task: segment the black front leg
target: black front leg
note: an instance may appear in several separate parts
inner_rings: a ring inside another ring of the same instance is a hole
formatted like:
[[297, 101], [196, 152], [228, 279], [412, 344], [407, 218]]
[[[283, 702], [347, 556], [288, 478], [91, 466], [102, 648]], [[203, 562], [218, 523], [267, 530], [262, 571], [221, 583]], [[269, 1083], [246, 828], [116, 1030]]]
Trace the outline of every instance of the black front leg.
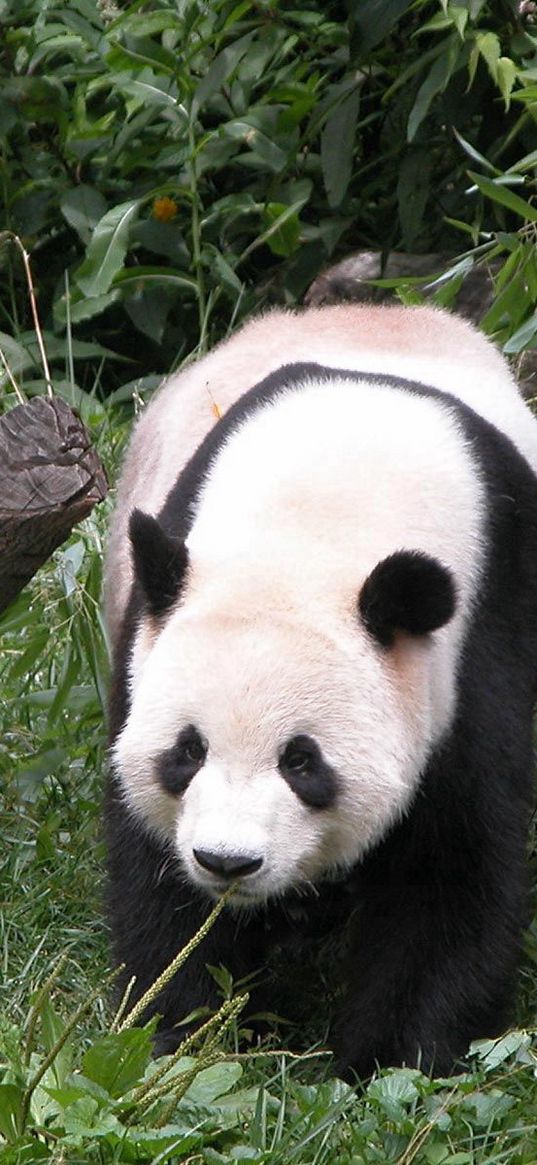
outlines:
[[368, 1077], [377, 1066], [409, 1064], [436, 1075], [448, 1074], [473, 1039], [497, 1035], [508, 1023], [521, 947], [521, 935], [528, 916], [528, 880], [525, 850], [528, 804], [511, 789], [499, 797], [489, 781], [487, 810], [479, 812], [469, 793], [463, 803], [445, 782], [436, 801], [423, 794], [409, 817], [365, 864], [360, 889], [361, 906], [353, 924], [346, 979], [347, 992], [333, 1028], [333, 1042], [342, 1072]]

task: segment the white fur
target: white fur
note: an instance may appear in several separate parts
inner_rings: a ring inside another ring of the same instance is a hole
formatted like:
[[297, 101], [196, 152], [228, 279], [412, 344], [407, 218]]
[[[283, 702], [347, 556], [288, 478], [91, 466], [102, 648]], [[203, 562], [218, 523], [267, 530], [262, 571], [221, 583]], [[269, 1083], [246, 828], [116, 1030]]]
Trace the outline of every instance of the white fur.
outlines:
[[[450, 409], [380, 384], [353, 385], [335, 378], [329, 385], [310, 382], [274, 400], [232, 433], [209, 472], [188, 542], [190, 565], [186, 592], [156, 640], [140, 629], [131, 668], [132, 708], [113, 755], [131, 809], [174, 845], [191, 879], [216, 894], [223, 887], [194, 861], [193, 848], [264, 858], [261, 869], [243, 880], [240, 901], [260, 900], [356, 861], [406, 809], [431, 749], [452, 722], [461, 641], [480, 574], [484, 515], [483, 489]], [[388, 554], [401, 549], [426, 551], [452, 570], [458, 587], [458, 611], [447, 626], [425, 639], [399, 635], [391, 651], [378, 648], [356, 614], [358, 594], [370, 571]], [[317, 812], [304, 806], [287, 786], [276, 765], [287, 740], [301, 732], [312, 736], [341, 780], [335, 807]], [[194, 724], [209, 744], [208, 760], [180, 799], [162, 792], [155, 777], [155, 761], [187, 724]]]
[[106, 616], [111, 639], [115, 644], [133, 578], [127, 532], [129, 512], [136, 506], [156, 515], [184, 465], [216, 420], [213, 404], [223, 413], [247, 390], [284, 363], [313, 360], [334, 368], [379, 372], [414, 379], [456, 395], [511, 438], [537, 472], [537, 427], [520, 397], [508, 367], [494, 346], [471, 325], [456, 316], [428, 307], [406, 308], [398, 306], [343, 305], [297, 312], [277, 310], [252, 320], [203, 359], [170, 378], [156, 395], [138, 422], [119, 483], [116, 512], [112, 523], [106, 573]]

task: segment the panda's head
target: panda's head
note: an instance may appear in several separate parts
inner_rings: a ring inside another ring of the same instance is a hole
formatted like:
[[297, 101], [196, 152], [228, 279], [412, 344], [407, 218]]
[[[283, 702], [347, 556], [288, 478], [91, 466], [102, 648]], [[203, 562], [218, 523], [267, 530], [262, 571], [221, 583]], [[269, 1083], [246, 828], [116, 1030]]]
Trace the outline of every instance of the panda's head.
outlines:
[[169, 842], [189, 880], [212, 895], [220, 895], [233, 879], [239, 884], [234, 901], [250, 905], [315, 882], [357, 861], [408, 808], [429, 752], [452, 713], [452, 665], [445, 664], [449, 680], [436, 691], [430, 677], [442, 672], [430, 656], [456, 608], [452, 575], [433, 558], [415, 551], [394, 553], [378, 564], [358, 588], [344, 620], [329, 628], [281, 611], [261, 610], [255, 614], [197, 609], [195, 602], [177, 602], [189, 558], [184, 548], [171, 543], [154, 520], [141, 515], [132, 522], [135, 565], [146, 598], [146, 616], [139, 631], [147, 646], [133, 674], [131, 710], [114, 747], [113, 759], [129, 808], [151, 829]]

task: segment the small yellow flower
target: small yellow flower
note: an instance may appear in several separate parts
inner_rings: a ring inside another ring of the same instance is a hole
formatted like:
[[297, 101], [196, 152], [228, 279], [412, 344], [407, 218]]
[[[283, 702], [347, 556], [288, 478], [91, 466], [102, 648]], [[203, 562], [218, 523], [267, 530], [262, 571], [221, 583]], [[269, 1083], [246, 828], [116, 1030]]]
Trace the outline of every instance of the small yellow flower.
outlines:
[[168, 222], [175, 218], [178, 212], [178, 207], [175, 201], [171, 198], [167, 196], [162, 196], [154, 200], [152, 211], [154, 218], [161, 222]]

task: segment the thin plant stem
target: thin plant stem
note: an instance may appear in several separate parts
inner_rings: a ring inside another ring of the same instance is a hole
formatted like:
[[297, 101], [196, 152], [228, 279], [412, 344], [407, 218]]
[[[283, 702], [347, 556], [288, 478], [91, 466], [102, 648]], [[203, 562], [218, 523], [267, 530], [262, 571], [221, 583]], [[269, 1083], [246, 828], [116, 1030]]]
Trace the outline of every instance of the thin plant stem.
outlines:
[[200, 200], [197, 171], [196, 145], [192, 113], [191, 112], [188, 127], [188, 134], [190, 157], [191, 195], [192, 258], [196, 276], [198, 307], [199, 335], [197, 350], [201, 353], [206, 350], [207, 322], [207, 305], [205, 289], [205, 278], [201, 258], [201, 237]]
[[[189, 1054], [191, 1048], [212, 1033], [219, 1024], [229, 1016], [234, 1001], [226, 1000], [215, 1014], [193, 1033], [182, 1041], [172, 1058], [163, 1063], [152, 1075], [150, 1079], [144, 1082], [136, 1091], [133, 1097], [133, 1102], [138, 1104], [148, 1093], [152, 1091], [162, 1078], [168, 1074], [178, 1060]], [[242, 1008], [247, 1000], [247, 995], [240, 997]]]
[[156, 999], [162, 990], [170, 981], [211, 929], [214, 923], [236, 889], [233, 884], [218, 901], [209, 915], [198, 931], [182, 950], [178, 952], [174, 959], [137, 1002], [117, 1029], [121, 1032], [134, 1026], [147, 1007]]
[[[118, 1030], [118, 1027], [124, 1015], [136, 980], [136, 976], [131, 976], [124, 991], [116, 1012], [110, 1025], [110, 1032], [114, 1032]], [[122, 967], [118, 969], [122, 971]]]
[[0, 347], [0, 360], [19, 403], [23, 405], [26, 403], [25, 397], [15, 379], [12, 373], [5, 355]]
[[25, 270], [33, 321], [45, 379], [47, 387], [47, 396], [54, 397], [53, 388], [50, 373], [38, 311], [36, 295], [32, 275], [29, 256], [20, 237], [12, 231], [3, 231], [0, 237], [7, 238], [14, 242], [20, 252]]
[[39, 989], [34, 1002], [29, 1013], [25, 1042], [24, 1057], [25, 1064], [29, 1063], [33, 1046], [33, 1039], [42, 1004], [45, 999], [49, 994], [65, 965], [68, 957], [68, 953], [64, 952], [57, 961], [50, 974]]
[[[249, 995], [245, 994], [225, 1003], [212, 1020], [219, 1022], [218, 1030], [213, 1031], [211, 1038], [199, 1054], [196, 1064], [165, 1080], [163, 1079], [173, 1068], [177, 1062], [187, 1054], [188, 1049], [209, 1025], [205, 1025], [181, 1044], [171, 1060], [138, 1089], [133, 1098], [133, 1102], [145, 1109], [151, 1106], [155, 1101], [165, 1097], [186, 1074], [190, 1075], [194, 1069], [198, 1072], [204, 1069], [216, 1053], [218, 1060], [222, 1059], [222, 1053], [218, 1051], [218, 1045], [226, 1031], [246, 1004]], [[173, 1092], [177, 1098], [177, 1089]]]
[[[63, 1031], [45, 1057], [28, 1083], [22, 1098], [20, 1119], [21, 1125], [21, 1132], [25, 1127], [33, 1093], [65, 1044], [79, 1022], [102, 992], [102, 985], [98, 985], [79, 1006], [67, 1022]], [[118, 972], [114, 970], [105, 980], [106, 984], [110, 983]]]

